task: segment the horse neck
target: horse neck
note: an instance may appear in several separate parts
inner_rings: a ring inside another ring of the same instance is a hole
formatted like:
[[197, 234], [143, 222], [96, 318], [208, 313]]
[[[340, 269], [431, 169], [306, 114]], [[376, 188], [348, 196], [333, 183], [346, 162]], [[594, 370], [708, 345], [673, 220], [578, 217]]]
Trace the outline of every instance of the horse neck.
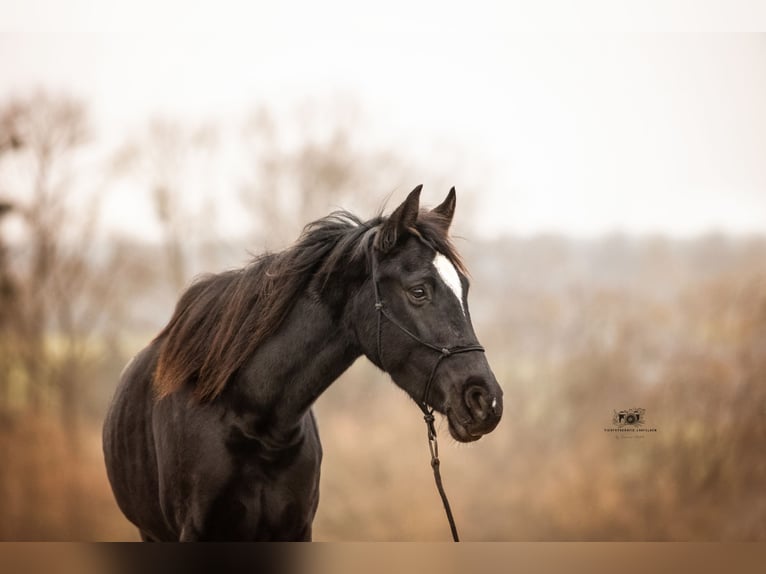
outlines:
[[305, 294], [298, 300], [279, 329], [259, 348], [232, 383], [236, 409], [255, 419], [262, 429], [265, 422], [269, 428], [288, 431], [300, 424], [303, 417], [320, 394], [350, 366], [362, 354], [353, 335], [338, 315], [326, 305]]

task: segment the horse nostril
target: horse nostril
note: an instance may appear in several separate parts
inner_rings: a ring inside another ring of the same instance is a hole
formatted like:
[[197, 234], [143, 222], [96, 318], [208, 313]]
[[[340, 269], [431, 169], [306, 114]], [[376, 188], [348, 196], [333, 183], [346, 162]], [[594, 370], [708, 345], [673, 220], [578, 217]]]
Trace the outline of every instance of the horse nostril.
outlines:
[[464, 397], [466, 404], [475, 420], [484, 420], [496, 406], [496, 400], [492, 405], [489, 395], [482, 387], [476, 386], [471, 386], [466, 391]]

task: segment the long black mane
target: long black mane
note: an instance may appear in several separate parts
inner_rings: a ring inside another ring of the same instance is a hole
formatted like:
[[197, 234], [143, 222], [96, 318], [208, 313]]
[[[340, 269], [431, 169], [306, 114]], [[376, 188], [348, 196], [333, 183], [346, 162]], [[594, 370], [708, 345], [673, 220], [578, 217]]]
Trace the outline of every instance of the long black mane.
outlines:
[[[379, 216], [365, 222], [347, 211], [338, 211], [307, 225], [296, 243], [282, 252], [259, 255], [244, 268], [202, 277], [194, 282], [181, 297], [169, 322], [156, 338], [160, 343], [159, 357], [153, 381], [156, 397], [161, 398], [171, 394], [190, 382], [195, 385], [194, 396], [200, 402], [212, 401], [221, 393], [232, 376], [268, 337], [276, 331], [288, 315], [300, 293], [314, 285], [318, 292], [334, 276], [354, 269], [369, 272], [374, 237], [384, 218]], [[460, 258], [446, 234], [440, 214], [421, 210], [413, 233], [420, 236], [464, 271]]]

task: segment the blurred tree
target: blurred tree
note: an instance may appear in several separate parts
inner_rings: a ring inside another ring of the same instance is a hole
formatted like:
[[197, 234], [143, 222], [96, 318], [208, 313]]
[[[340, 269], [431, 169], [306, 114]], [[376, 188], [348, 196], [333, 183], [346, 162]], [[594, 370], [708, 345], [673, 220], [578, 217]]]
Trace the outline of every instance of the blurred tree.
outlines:
[[270, 249], [282, 248], [297, 237], [303, 225], [337, 209], [348, 209], [362, 216], [371, 215], [383, 207], [381, 197], [399, 187], [403, 189], [411, 182], [407, 176], [412, 172], [403, 159], [393, 153], [374, 150], [361, 144], [354, 136], [359, 130], [359, 117], [351, 105], [332, 109], [305, 107], [291, 116], [291, 121], [278, 120], [272, 111], [261, 109], [254, 113], [243, 131], [244, 148], [251, 159], [247, 163], [253, 168], [240, 191], [241, 201], [252, 217], [255, 244]]
[[[45, 405], [58, 407], [67, 435], [76, 443], [82, 372], [95, 351], [88, 337], [110, 307], [110, 292], [115, 282], [115, 266], [120, 262], [103, 252], [97, 254], [96, 239], [101, 187], [90, 195], [73, 185], [82, 168], [77, 163], [78, 153], [88, 139], [88, 121], [85, 107], [76, 100], [39, 93], [29, 98], [11, 101], [0, 109], [0, 174], [3, 192], [12, 199], [14, 216], [20, 224], [9, 258], [9, 278], [16, 286], [14, 304], [9, 310], [7, 322], [13, 334], [8, 339], [26, 397], [25, 405], [34, 412], [40, 412]], [[101, 266], [93, 265], [100, 258]]]
[[86, 120], [84, 111], [80, 103], [67, 99], [53, 99], [41, 93], [29, 99], [14, 101], [6, 105], [0, 113], [1, 142], [6, 155], [12, 155], [17, 162], [16, 180], [4, 183], [13, 187], [16, 197], [16, 211], [23, 221], [26, 232], [24, 243], [24, 266], [17, 265], [15, 270], [21, 289], [14, 323], [20, 359], [27, 377], [26, 386], [28, 403], [32, 409], [39, 410], [42, 404], [44, 389], [50, 379], [44, 371], [47, 365], [41, 358], [44, 354], [46, 328], [55, 312], [53, 296], [58, 264], [62, 261], [64, 255], [59, 236], [59, 225], [65, 220], [67, 191], [64, 167], [75, 149], [84, 142], [86, 135]]
[[156, 119], [151, 121], [142, 133], [129, 139], [116, 154], [113, 160], [113, 170], [118, 175], [131, 177], [148, 189], [154, 213], [161, 228], [168, 282], [176, 292], [180, 292], [190, 279], [191, 261], [194, 255], [191, 251], [207, 239], [214, 238], [215, 214], [215, 203], [212, 189], [199, 184], [199, 173], [204, 170], [204, 162], [209, 159], [217, 144], [216, 129], [210, 125], [188, 127], [172, 120]]
[[[13, 308], [16, 291], [10, 272], [8, 263], [7, 250], [2, 233], [0, 233], [0, 418], [3, 415], [8, 403], [9, 383], [10, 374], [9, 339], [8, 335], [11, 309]], [[4, 217], [12, 208], [10, 203], [0, 200], [0, 232]]]

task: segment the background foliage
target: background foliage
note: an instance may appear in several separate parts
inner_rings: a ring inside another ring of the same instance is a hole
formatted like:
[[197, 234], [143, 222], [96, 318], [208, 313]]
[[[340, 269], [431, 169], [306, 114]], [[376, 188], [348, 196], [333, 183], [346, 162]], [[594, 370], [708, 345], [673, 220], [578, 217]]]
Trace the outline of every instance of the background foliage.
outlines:
[[[688, 240], [614, 235], [586, 241], [551, 235], [470, 240], [481, 223], [471, 206], [481, 187], [460, 189], [454, 234], [472, 272], [471, 306], [475, 326], [506, 394], [505, 418], [495, 432], [471, 446], [443, 443], [443, 473], [463, 537], [470, 540], [764, 540], [766, 534], [766, 277], [766, 238], [711, 234]], [[234, 239], [222, 232], [227, 223], [216, 209], [220, 171], [228, 169], [223, 143], [234, 136], [213, 125], [190, 126], [165, 119], [150, 121], [105, 158], [90, 153], [96, 135], [85, 107], [74, 99], [40, 93], [2, 104], [0, 111], [0, 538], [28, 540], [135, 540], [136, 532], [117, 510], [107, 483], [101, 455], [100, 424], [123, 365], [164, 325], [182, 288], [198, 273], [243, 265], [250, 252], [282, 248], [298, 235], [303, 224], [341, 206], [372, 216], [391, 193], [390, 176], [420, 184], [417, 165], [390, 152], [364, 149], [355, 136], [358, 125], [321, 109], [310, 112], [323, 119], [323, 129], [311, 131], [311, 116], [296, 114], [295, 125], [278, 125], [269, 110], [257, 110], [237, 135], [240, 205], [251, 221], [250, 236]], [[315, 405], [325, 450], [320, 508], [314, 528], [317, 540], [447, 540], [448, 532], [429, 469], [424, 426], [416, 406], [384, 376], [361, 358]], [[102, 205], [116, 188], [127, 184], [150, 198], [159, 239], [143, 242], [113, 233], [102, 224]], [[646, 408], [646, 425], [658, 431], [625, 436], [608, 433], [614, 409]], [[440, 202], [451, 182], [423, 194], [433, 204]], [[391, 204], [409, 189], [395, 189]]]

